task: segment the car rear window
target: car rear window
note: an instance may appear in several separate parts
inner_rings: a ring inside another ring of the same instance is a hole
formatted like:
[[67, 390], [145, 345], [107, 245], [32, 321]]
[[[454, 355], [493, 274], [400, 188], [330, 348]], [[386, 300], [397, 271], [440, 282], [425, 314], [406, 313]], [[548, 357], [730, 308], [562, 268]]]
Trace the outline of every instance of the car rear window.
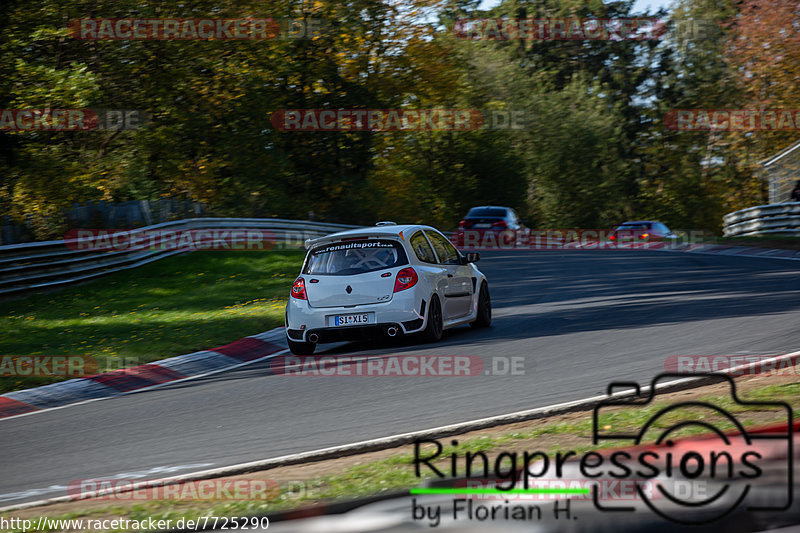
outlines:
[[480, 208], [473, 208], [468, 212], [467, 217], [493, 217], [502, 218], [506, 216], [506, 208], [490, 208], [482, 207]]
[[312, 275], [352, 275], [390, 268], [407, 264], [407, 259], [404, 249], [397, 241], [380, 239], [365, 239], [360, 240], [329, 243], [310, 250], [302, 273]]
[[619, 226], [616, 230], [645, 230], [650, 229], [651, 224], [647, 223], [643, 223], [639, 224], [624, 224]]

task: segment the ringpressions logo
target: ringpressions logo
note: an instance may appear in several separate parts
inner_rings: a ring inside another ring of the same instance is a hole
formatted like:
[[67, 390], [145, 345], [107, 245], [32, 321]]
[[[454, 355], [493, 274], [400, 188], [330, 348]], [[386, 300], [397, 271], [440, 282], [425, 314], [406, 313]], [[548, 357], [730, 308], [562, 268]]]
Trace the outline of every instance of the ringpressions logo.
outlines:
[[[593, 408], [593, 444], [611, 443], [620, 445], [607, 450], [583, 452], [501, 451], [491, 459], [484, 451], [462, 451], [456, 439], [443, 443], [431, 438], [415, 440], [413, 466], [417, 478], [435, 476], [434, 487], [410, 489], [413, 496], [412, 513], [414, 520], [427, 520], [432, 527], [440, 523], [443, 507], [453, 520], [541, 520], [543, 494], [552, 499], [554, 518], [575, 519], [570, 510], [570, 501], [591, 498], [596, 510], [606, 513], [653, 513], [675, 524], [696, 525], [717, 522], [735, 510], [772, 513], [788, 510], [793, 500], [793, 410], [787, 402], [745, 401], [738, 396], [733, 378], [720, 374], [704, 374], [699, 377], [714, 378], [728, 390], [717, 403], [737, 406], [738, 411], [770, 412], [781, 422], [764, 430], [748, 430], [735, 414], [709, 401], [684, 401], [653, 404], [664, 381], [685, 378], [684, 374], [666, 373], [655, 376], [646, 392], [636, 382], [614, 382], [607, 386], [607, 397]], [[646, 410], [649, 416], [637, 430], [623, 422], [627, 415]], [[424, 499], [424, 495], [454, 494], [451, 505]], [[618, 483], [630, 488], [621, 496], [608, 488]], [[788, 462], [776, 469], [775, 458]], [[768, 472], [770, 483], [758, 483]]]

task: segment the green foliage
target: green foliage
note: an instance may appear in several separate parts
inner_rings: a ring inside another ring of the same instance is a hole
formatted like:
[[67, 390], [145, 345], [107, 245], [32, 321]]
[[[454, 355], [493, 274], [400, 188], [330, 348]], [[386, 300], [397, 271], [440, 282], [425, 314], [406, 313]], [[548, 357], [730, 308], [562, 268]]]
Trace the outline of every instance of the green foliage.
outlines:
[[[262, 252], [195, 252], [161, 260], [131, 271], [118, 272], [83, 285], [47, 293], [36, 293], [21, 299], [8, 300], [0, 304], [0, 353], [19, 355], [60, 355], [89, 356], [95, 359], [100, 370], [121, 368], [226, 344], [245, 336], [282, 325], [289, 287], [301, 265], [305, 253], [297, 250]], [[0, 392], [42, 385], [62, 378], [30, 378], [0, 377]]]
[[[738, 12], [732, 1], [680, 0], [673, 15], [676, 24], [708, 19], [720, 23], [709, 38], [688, 40], [476, 41], [456, 39], [451, 30], [457, 18], [498, 17], [634, 17], [630, 2], [507, 0], [485, 13], [474, 0], [393, 3], [381, 0], [291, 2], [236, 0], [222, 4], [209, 0], [191, 2], [128, 0], [8, 0], [0, 43], [0, 100], [3, 108], [74, 108], [141, 109], [152, 113], [153, 122], [135, 131], [0, 132], [0, 212], [19, 218], [32, 215], [40, 238], [57, 236], [64, 228], [60, 212], [73, 203], [94, 200], [120, 201], [171, 196], [204, 202], [217, 215], [303, 217], [311, 210], [324, 220], [367, 224], [379, 219], [433, 223], [450, 230], [472, 204], [511, 205], [534, 223], [559, 226], [605, 227], [626, 218], [654, 217], [681, 228], [718, 229], [722, 213], [764, 200], [762, 183], [754, 177], [755, 162], [776, 144], [745, 136], [668, 131], [660, 122], [667, 111], [684, 108], [742, 107], [741, 94], [747, 87], [741, 62], [752, 61], [752, 47], [730, 47], [731, 34], [758, 41], [760, 33], [727, 24]], [[257, 41], [80, 41], [68, 36], [67, 23], [81, 17], [311, 17], [328, 21], [323, 34], [312, 39]], [[273, 130], [268, 118], [276, 109], [384, 109], [401, 107], [523, 110], [531, 126], [524, 131], [296, 133]], [[757, 65], [761, 80], [771, 75], [765, 61]]]

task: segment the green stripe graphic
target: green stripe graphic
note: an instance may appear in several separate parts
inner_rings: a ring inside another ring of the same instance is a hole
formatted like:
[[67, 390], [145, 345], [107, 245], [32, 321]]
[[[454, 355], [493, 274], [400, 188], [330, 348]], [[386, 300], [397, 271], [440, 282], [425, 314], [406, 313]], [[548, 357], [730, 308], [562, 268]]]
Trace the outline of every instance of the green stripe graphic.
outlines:
[[431, 495], [452, 494], [456, 495], [461, 494], [494, 494], [498, 495], [517, 494], [590, 494], [590, 488], [560, 488], [556, 489], [546, 488], [516, 489], [507, 490], [493, 489], [467, 488], [410, 488], [410, 495]]

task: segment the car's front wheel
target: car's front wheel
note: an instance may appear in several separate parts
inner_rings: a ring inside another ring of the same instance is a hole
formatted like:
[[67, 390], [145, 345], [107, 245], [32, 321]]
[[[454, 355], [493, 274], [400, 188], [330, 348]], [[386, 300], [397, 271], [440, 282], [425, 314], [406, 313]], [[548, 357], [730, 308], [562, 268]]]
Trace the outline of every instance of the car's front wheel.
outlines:
[[443, 328], [443, 321], [441, 304], [440, 304], [438, 296], [434, 294], [431, 299], [428, 312], [427, 324], [426, 327], [421, 334], [421, 339], [425, 342], [437, 342], [442, 338]]
[[477, 308], [477, 315], [475, 320], [469, 324], [474, 328], [481, 328], [490, 326], [492, 316], [490, 295], [487, 282], [482, 282], [480, 287]]
[[292, 340], [287, 337], [287, 341], [289, 349], [294, 355], [311, 355], [315, 352], [316, 345], [315, 343], [307, 342], [300, 342]]

